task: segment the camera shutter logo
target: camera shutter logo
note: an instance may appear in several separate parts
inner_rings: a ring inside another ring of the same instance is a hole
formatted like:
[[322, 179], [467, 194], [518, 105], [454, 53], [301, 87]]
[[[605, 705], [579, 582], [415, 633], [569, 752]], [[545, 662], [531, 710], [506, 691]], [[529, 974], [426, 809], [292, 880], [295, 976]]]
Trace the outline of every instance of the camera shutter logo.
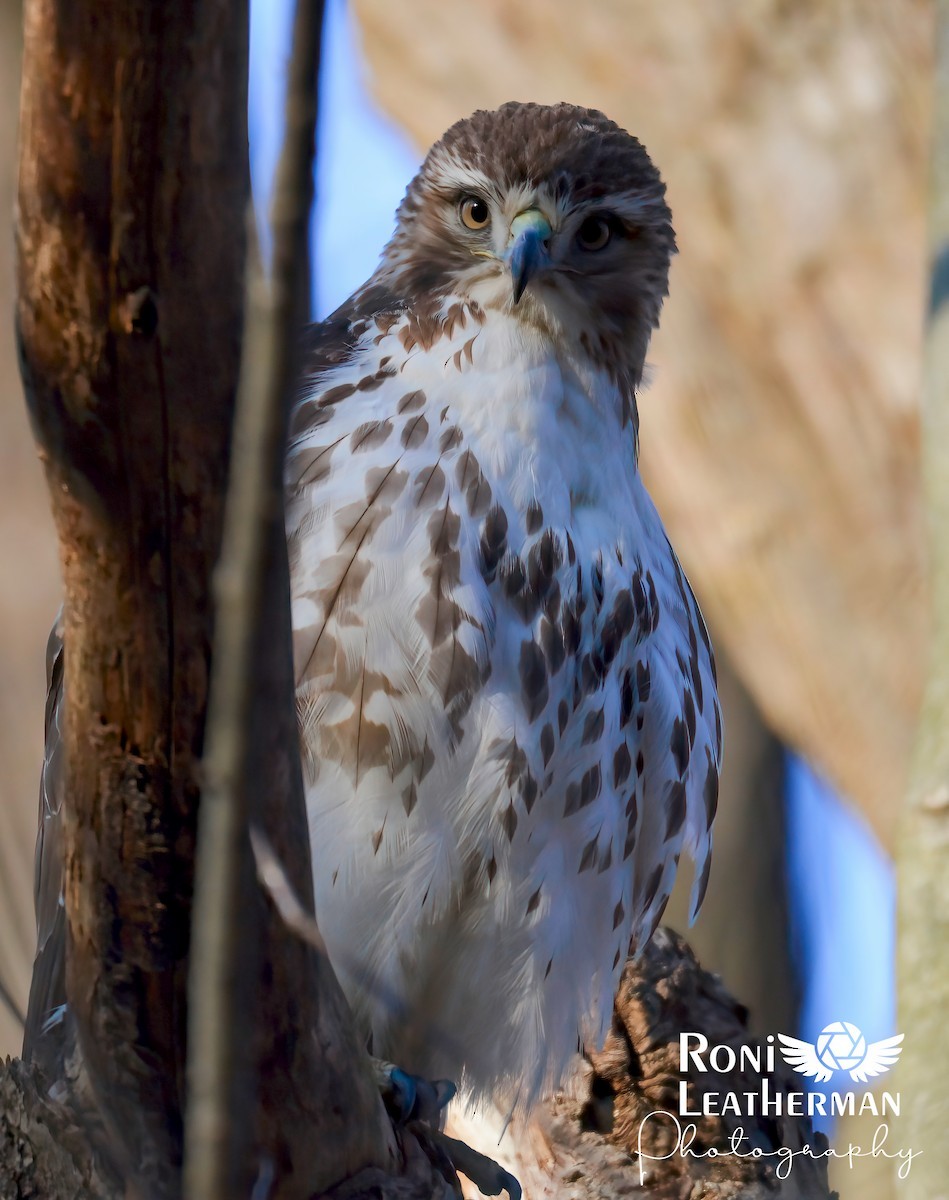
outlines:
[[815, 1044], [779, 1033], [780, 1048], [785, 1061], [796, 1071], [819, 1082], [826, 1082], [838, 1071], [847, 1071], [854, 1082], [862, 1083], [887, 1071], [898, 1061], [902, 1048], [902, 1034], [868, 1044], [861, 1030], [851, 1022], [837, 1021], [829, 1024], [819, 1034]]

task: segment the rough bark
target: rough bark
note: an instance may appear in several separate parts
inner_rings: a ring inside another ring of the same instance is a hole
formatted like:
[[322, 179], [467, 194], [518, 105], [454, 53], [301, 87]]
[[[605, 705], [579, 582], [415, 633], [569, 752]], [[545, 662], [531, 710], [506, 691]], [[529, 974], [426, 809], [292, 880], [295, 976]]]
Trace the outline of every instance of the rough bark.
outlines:
[[[34, 1072], [18, 1060], [8, 1060], [0, 1065], [0, 1193], [4, 1200], [129, 1200], [123, 1185], [110, 1174], [95, 1154], [85, 1114], [64, 1103], [50, 1102]], [[371, 1200], [451, 1200], [457, 1193], [437, 1171], [412, 1137], [403, 1137], [404, 1166], [398, 1177], [371, 1166], [311, 1200]]]
[[923, 381], [923, 451], [930, 540], [932, 624], [927, 687], [917, 738], [914, 770], [903, 818], [898, 855], [898, 932], [899, 1026], [906, 1036], [897, 1082], [904, 1097], [903, 1142], [923, 1152], [910, 1177], [899, 1185], [899, 1194], [914, 1200], [949, 1195], [949, 1142], [944, 1134], [949, 1120], [949, 1043], [945, 1025], [949, 1002], [949, 2], [939, 0], [930, 199], [930, 259], [931, 287]]
[[7, 1200], [67, 1200], [122, 1200], [122, 1191], [117, 1182], [96, 1159], [89, 1133], [74, 1111], [46, 1097], [35, 1072], [20, 1061], [8, 1059], [0, 1068], [0, 1194]]
[[65, 637], [69, 699], [64, 735], [70, 799], [66, 836], [67, 992], [89, 1081], [134, 1170], [154, 1174], [157, 1195], [173, 1194], [180, 1159], [184, 997], [197, 781], [210, 652], [211, 616], [207, 584], [220, 542], [221, 510], [240, 341], [246, 161], [243, 96], [247, 34], [241, 14], [223, 2], [160, 8], [146, 3], [95, 5], [32, 0], [25, 10], [17, 244], [17, 324], [25, 389], [51, 492], [65, 584]]
[[[703, 1093], [731, 1090], [740, 1093], [760, 1090], [763, 1074], [747, 1067], [721, 1074], [702, 1074], [690, 1067], [683, 1077], [680, 1064], [679, 1034], [683, 1029], [704, 1033], [711, 1044], [764, 1045], [764, 1040], [749, 1036], [747, 1009], [725, 990], [718, 977], [703, 971], [682, 938], [660, 929], [638, 965], [627, 967], [616, 1000], [613, 1028], [601, 1053], [592, 1055], [593, 1076], [589, 1100], [580, 1115], [585, 1127], [605, 1125], [611, 1142], [633, 1156], [638, 1148], [642, 1121], [657, 1110], [677, 1111], [679, 1080], [686, 1078], [691, 1107], [698, 1107]], [[766, 1157], [689, 1158], [677, 1154], [653, 1163], [648, 1178], [657, 1195], [744, 1198], [768, 1195], [815, 1200], [829, 1196], [826, 1160], [801, 1157], [784, 1179], [778, 1170], [778, 1158], [768, 1156], [782, 1148], [797, 1152], [806, 1144], [819, 1153], [827, 1150], [827, 1138], [814, 1132], [808, 1118], [766, 1115], [750, 1118], [727, 1115], [695, 1118], [697, 1151], [728, 1153], [733, 1135], [740, 1128], [746, 1137], [741, 1146], [746, 1154], [756, 1145]], [[641, 1144], [657, 1160], [674, 1146], [674, 1127], [669, 1121], [648, 1124]], [[802, 1080], [776, 1056], [779, 1065], [769, 1079], [773, 1095], [801, 1091]]]
[[[670, 1200], [762, 1200], [773, 1196], [786, 1200], [830, 1200], [826, 1160], [800, 1156], [788, 1172], [778, 1173], [779, 1148], [797, 1152], [807, 1144], [816, 1155], [827, 1151], [827, 1138], [814, 1132], [807, 1118], [764, 1116], [752, 1118], [729, 1115], [679, 1119], [682, 1127], [695, 1123], [694, 1156], [675, 1152], [675, 1125], [670, 1117], [649, 1117], [656, 1112], [679, 1113], [679, 1082], [685, 1080], [693, 1110], [704, 1092], [760, 1091], [763, 1075], [747, 1068], [724, 1074], [680, 1072], [679, 1034], [683, 1029], [704, 1034], [712, 1045], [755, 1046], [746, 1009], [727, 992], [719, 978], [702, 969], [685, 942], [670, 930], [660, 929], [638, 962], [627, 962], [615, 1001], [612, 1029], [601, 1052], [592, 1054], [569, 1086], [526, 1121], [516, 1116], [508, 1127], [502, 1114], [493, 1133], [507, 1126], [496, 1152], [505, 1167], [521, 1180], [528, 1200], [612, 1200], [626, 1195]], [[767, 1077], [771, 1095], [801, 1090], [801, 1083], [777, 1056], [776, 1071]], [[482, 1124], [460, 1112], [448, 1122], [458, 1137], [487, 1137]], [[754, 1144], [769, 1157], [754, 1158], [731, 1155], [733, 1133], [742, 1128], [745, 1155]], [[644, 1177], [640, 1178], [640, 1144]]]

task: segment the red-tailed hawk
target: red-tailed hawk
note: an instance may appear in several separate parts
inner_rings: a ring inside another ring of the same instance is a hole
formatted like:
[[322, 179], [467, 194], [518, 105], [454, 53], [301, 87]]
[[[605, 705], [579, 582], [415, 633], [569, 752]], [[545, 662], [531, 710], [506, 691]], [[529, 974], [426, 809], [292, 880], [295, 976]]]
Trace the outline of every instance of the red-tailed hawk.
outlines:
[[559, 1080], [579, 1041], [598, 1044], [610, 1020], [614, 991], [627, 953], [648, 940], [664, 909], [683, 847], [695, 861], [694, 910], [706, 888], [723, 735], [712, 652], [699, 608], [638, 472], [637, 389], [665, 293], [674, 237], [661, 180], [640, 142], [595, 110], [516, 103], [460, 121], [432, 148], [399, 209], [396, 230], [373, 277], [311, 335], [308, 371], [294, 416], [288, 468], [288, 515], [299, 712], [320, 926], [341, 982], [377, 1053], [429, 1078], [446, 1075], [526, 1105]]

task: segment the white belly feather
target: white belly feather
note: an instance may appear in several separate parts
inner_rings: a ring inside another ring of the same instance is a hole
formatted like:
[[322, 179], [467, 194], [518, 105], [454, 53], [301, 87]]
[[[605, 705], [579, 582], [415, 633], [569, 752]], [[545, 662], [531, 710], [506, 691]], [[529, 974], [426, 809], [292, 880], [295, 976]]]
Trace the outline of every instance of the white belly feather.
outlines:
[[610, 1018], [613, 992], [629, 947], [648, 938], [666, 900], [684, 843], [698, 864], [695, 900], [705, 885], [721, 737], [712, 663], [702, 619], [635, 468], [634, 429], [620, 426], [617, 401], [605, 374], [557, 360], [549, 345], [510, 319], [494, 313], [486, 323], [463, 317], [431, 348], [412, 341], [406, 319], [371, 337], [352, 362], [315, 381], [297, 417], [305, 430], [291, 447], [289, 529], [298, 692], [318, 917], [338, 975], [377, 1052], [429, 1077], [461, 1075], [475, 1091], [500, 1088], [525, 1104], [557, 1082], [579, 1038], [598, 1043]]

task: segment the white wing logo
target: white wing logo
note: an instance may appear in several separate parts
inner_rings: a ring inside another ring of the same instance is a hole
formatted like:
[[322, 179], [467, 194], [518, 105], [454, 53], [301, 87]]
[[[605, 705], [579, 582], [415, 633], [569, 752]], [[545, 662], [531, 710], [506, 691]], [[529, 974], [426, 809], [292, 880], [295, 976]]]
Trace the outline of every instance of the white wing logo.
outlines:
[[782, 1034], [778, 1035], [781, 1052], [786, 1062], [796, 1071], [819, 1082], [829, 1081], [835, 1071], [847, 1071], [855, 1082], [862, 1083], [887, 1071], [898, 1061], [902, 1050], [903, 1034], [868, 1044], [859, 1028], [848, 1022], [833, 1022], [822, 1030], [814, 1044]]
[[819, 1082], [825, 1082], [832, 1077], [833, 1071], [824, 1067], [818, 1058], [815, 1045], [784, 1034], [779, 1034], [781, 1052], [786, 1062], [796, 1071], [810, 1078], [814, 1078]]
[[866, 1057], [859, 1067], [850, 1071], [852, 1079], [857, 1082], [866, 1082], [868, 1078], [875, 1077], [888, 1071], [898, 1060], [901, 1054], [904, 1035], [901, 1034], [872, 1043], [868, 1047]]

